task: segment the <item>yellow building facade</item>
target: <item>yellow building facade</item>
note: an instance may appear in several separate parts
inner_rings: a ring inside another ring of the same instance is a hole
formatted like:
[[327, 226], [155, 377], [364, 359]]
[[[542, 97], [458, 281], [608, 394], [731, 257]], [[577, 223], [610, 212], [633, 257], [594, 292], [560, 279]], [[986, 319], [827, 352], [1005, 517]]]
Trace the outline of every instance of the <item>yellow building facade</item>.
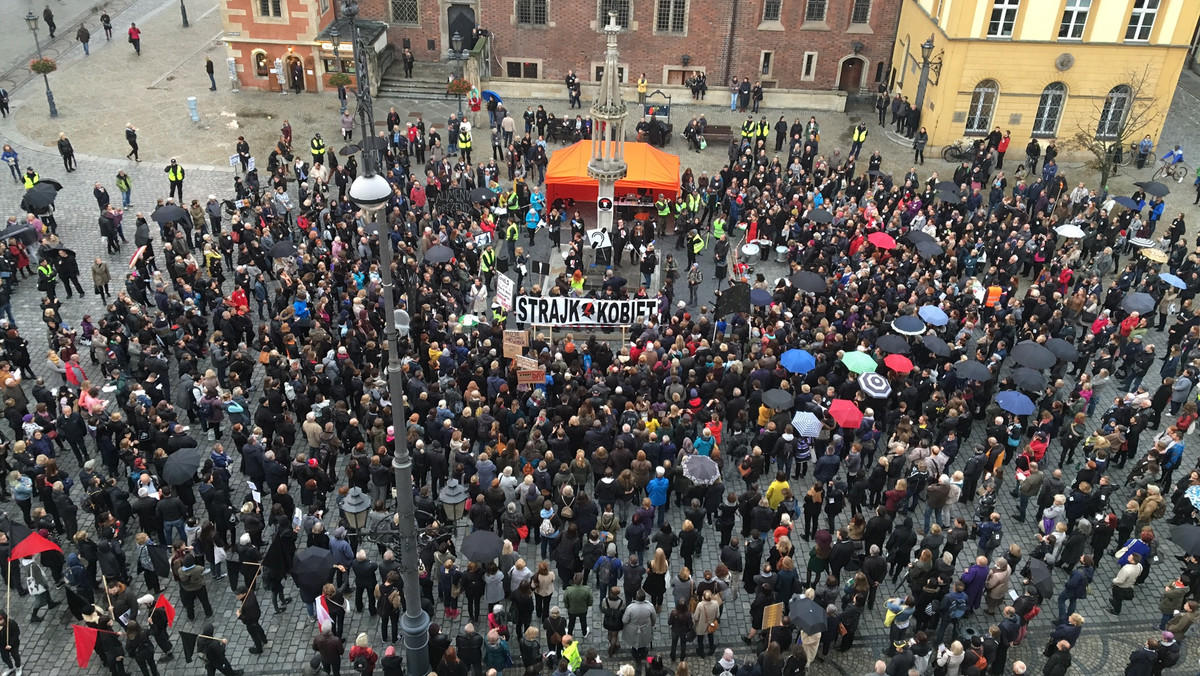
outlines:
[[[1021, 155], [1029, 138], [1069, 140], [1084, 128], [1104, 139], [1115, 135], [1133, 110], [1152, 118], [1136, 137], [1149, 133], [1156, 143], [1182, 143], [1184, 139], [1160, 139], [1160, 133], [1200, 15], [1200, 0], [904, 0], [893, 54], [892, 93], [901, 92], [914, 106], [923, 92], [921, 124], [927, 128], [932, 146], [945, 146], [963, 137], [981, 138], [995, 127], [1012, 132], [1012, 155]], [[1145, 115], [1147, 104], [1155, 108]]]

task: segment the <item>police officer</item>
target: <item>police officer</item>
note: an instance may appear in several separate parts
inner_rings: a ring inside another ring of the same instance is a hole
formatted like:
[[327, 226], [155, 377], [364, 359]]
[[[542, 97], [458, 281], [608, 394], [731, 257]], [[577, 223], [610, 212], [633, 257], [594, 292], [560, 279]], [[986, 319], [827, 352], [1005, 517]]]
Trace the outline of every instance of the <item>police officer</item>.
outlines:
[[40, 177], [32, 167], [27, 167], [24, 179], [24, 186], [27, 191], [35, 185], [40, 182]]
[[480, 272], [483, 276], [487, 285], [491, 286], [496, 264], [496, 253], [490, 244], [482, 253], [480, 257]]
[[687, 256], [689, 270], [696, 261], [697, 255], [701, 252], [704, 247], [704, 240], [694, 228], [688, 232], [687, 239]]
[[765, 142], [768, 140], [770, 131], [770, 126], [764, 114], [761, 118], [756, 127], [756, 139]]
[[469, 166], [472, 161], [471, 156], [472, 138], [470, 128], [465, 122], [460, 125], [458, 133], [458, 147], [462, 160]]
[[863, 145], [868, 135], [868, 131], [865, 123], [861, 122], [852, 130], [852, 145], [847, 157], [856, 159], [861, 151]]
[[48, 298], [52, 301], [56, 299], [56, 286], [58, 279], [57, 273], [50, 261], [47, 259], [43, 259], [37, 268], [38, 276], [38, 290], [45, 293]]
[[742, 125], [741, 128], [741, 137], [744, 143], [749, 143], [752, 145], [755, 136], [757, 132], [757, 128], [752, 116], [751, 114]]
[[519, 234], [519, 228], [515, 220], [510, 218], [505, 230], [505, 236], [507, 251], [507, 257], [510, 261], [516, 258], [515, 249]]
[[163, 169], [168, 176], [170, 189], [169, 196], [175, 196], [176, 191], [178, 191], [178, 199], [181, 204], [183, 201], [183, 183], [185, 176], [185, 170], [178, 164], [176, 159], [172, 158], [169, 165]]
[[326, 152], [326, 147], [320, 133], [316, 133], [311, 141], [310, 148], [312, 159], [312, 163], [314, 166], [319, 163], [323, 164], [324, 157]]

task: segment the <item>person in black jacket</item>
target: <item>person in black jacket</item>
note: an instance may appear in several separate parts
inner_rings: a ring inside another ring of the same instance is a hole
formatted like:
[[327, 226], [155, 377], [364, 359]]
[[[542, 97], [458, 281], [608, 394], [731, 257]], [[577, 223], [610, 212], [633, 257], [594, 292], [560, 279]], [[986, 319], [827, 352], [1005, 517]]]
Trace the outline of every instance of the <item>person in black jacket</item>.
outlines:
[[[240, 669], [234, 669], [227, 658], [226, 651], [227, 639], [217, 639], [200, 638], [197, 642], [197, 650], [205, 656], [208, 676], [213, 676], [218, 670], [226, 676], [242, 676], [244, 672]], [[201, 630], [201, 634], [207, 636], [213, 636], [215, 631], [213, 623], [207, 622]]]
[[538, 639], [540, 633], [537, 627], [530, 627], [526, 629], [519, 645], [521, 658], [525, 668], [524, 676], [535, 676], [541, 673], [543, 667], [542, 652]]
[[21, 659], [19, 654], [21, 633], [19, 625], [9, 617], [6, 613], [0, 612], [0, 631], [4, 632], [5, 639], [0, 646], [0, 656], [6, 666], [18, 673], [21, 667]]
[[244, 625], [255, 645], [247, 651], [253, 654], [261, 654], [267, 639], [265, 632], [259, 623], [261, 616], [260, 607], [255, 594], [249, 592], [247, 586], [240, 586], [236, 592], [236, 598], [242, 603], [236, 613], [238, 618]]
[[368, 607], [371, 615], [376, 615], [376, 600], [373, 592], [378, 582], [378, 566], [367, 558], [367, 552], [361, 549], [356, 554], [356, 558], [352, 565], [355, 581], [356, 611], [361, 613], [363, 609], [363, 600], [364, 592], [369, 602]]
[[476, 632], [473, 623], [468, 623], [463, 627], [463, 632], [456, 637], [455, 644], [459, 660], [473, 676], [482, 676], [483, 672], [482, 664], [483, 660], [484, 639]]

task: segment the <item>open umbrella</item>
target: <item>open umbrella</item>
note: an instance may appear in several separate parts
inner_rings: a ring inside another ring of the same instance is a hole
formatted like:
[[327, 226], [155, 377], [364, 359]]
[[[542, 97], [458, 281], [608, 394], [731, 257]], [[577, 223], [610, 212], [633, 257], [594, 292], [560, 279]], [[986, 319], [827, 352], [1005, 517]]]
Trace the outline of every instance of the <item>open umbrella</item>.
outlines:
[[943, 248], [935, 242], [929, 241], [931, 242], [920, 242], [916, 244], [916, 249], [921, 256], [927, 259], [942, 255], [944, 252]]
[[287, 258], [293, 256], [297, 253], [297, 247], [291, 240], [285, 239], [274, 244], [269, 251], [270, 258]]
[[828, 224], [833, 222], [833, 215], [823, 209], [816, 209], [808, 213], [808, 219], [819, 224]]
[[870, 243], [882, 249], [894, 249], [896, 246], [896, 242], [894, 238], [886, 233], [882, 232], [874, 232], [867, 236], [867, 239]]
[[1187, 286], [1186, 282], [1174, 274], [1168, 273], [1162, 273], [1158, 276], [1162, 281], [1175, 288], [1180, 289], [1185, 289]]
[[883, 399], [889, 396], [892, 392], [892, 387], [884, 376], [874, 372], [870, 372], [861, 375], [858, 380], [861, 390], [870, 397], [878, 399]]
[[1200, 555], [1200, 526], [1192, 524], [1176, 526], [1170, 530], [1170, 539], [1182, 549], [1187, 554], [1195, 556]]
[[851, 351], [845, 353], [842, 358], [843, 363], [851, 372], [860, 373], [873, 372], [877, 367], [876, 361], [867, 354], [857, 351]]
[[946, 181], [941, 181], [935, 184], [934, 188], [939, 191], [959, 191], [960, 186], [953, 181], [945, 180]]
[[464, 538], [459, 549], [462, 557], [471, 562], [486, 562], [494, 560], [502, 553], [503, 541], [495, 532], [487, 530], [478, 530], [471, 533]]
[[1086, 234], [1084, 230], [1077, 225], [1068, 223], [1059, 226], [1054, 230], [1060, 236], [1071, 239], [1083, 238]]
[[939, 201], [953, 203], [961, 201], [962, 196], [961, 193], [954, 191], [939, 191], [936, 196]]
[[1013, 390], [1005, 390], [996, 395], [995, 400], [1001, 409], [1006, 411], [1015, 415], [1028, 415], [1033, 413], [1036, 409], [1034, 404], [1026, 394]]
[[135, 250], [129, 262], [129, 267], [134, 268], [148, 250], [148, 245], [142, 245]]
[[29, 244], [36, 241], [37, 237], [32, 227], [27, 222], [22, 221], [4, 229], [0, 234], [0, 242], [7, 243], [8, 239], [17, 238], [21, 239], [24, 243]]
[[910, 352], [911, 348], [906, 340], [900, 336], [892, 334], [887, 334], [877, 339], [876, 346], [883, 351], [892, 354], [902, 354]]
[[953, 368], [959, 377], [980, 382], [992, 379], [992, 373], [985, 365], [978, 361], [972, 360], [956, 362]]
[[1146, 314], [1150, 312], [1154, 309], [1156, 302], [1153, 297], [1146, 293], [1142, 292], [1135, 292], [1126, 295], [1122, 301], [1122, 308], [1131, 313], [1136, 312], [1140, 314]]
[[815, 358], [812, 354], [805, 350], [799, 349], [791, 349], [783, 353], [780, 359], [780, 364], [787, 370], [792, 373], [804, 374], [812, 370], [815, 366]]
[[928, 324], [936, 326], [945, 326], [949, 319], [947, 314], [939, 307], [932, 305], [927, 305], [919, 308], [918, 315], [922, 320]]
[[901, 238], [915, 245], [925, 242], [937, 242], [931, 235], [920, 230], [911, 230]]
[[1060, 359], [1071, 361], [1078, 359], [1079, 355], [1077, 348], [1069, 342], [1061, 338], [1051, 338], [1046, 343], [1046, 347]]
[[203, 457], [198, 447], [179, 449], [170, 455], [163, 466], [162, 475], [163, 480], [172, 485], [182, 485], [194, 478], [203, 461]]
[[187, 213], [181, 206], [170, 204], [166, 204], [156, 209], [150, 216], [156, 222], [162, 224], [181, 221], [186, 218]]
[[708, 456], [693, 454], [684, 457], [682, 464], [684, 476], [695, 484], [702, 485], [711, 485], [720, 477], [721, 472], [715, 461]]
[[844, 428], [848, 428], [857, 429], [861, 424], [863, 419], [863, 415], [854, 402], [849, 400], [841, 399], [834, 399], [831, 403], [829, 410], [830, 414], [838, 425]]
[[1112, 199], [1115, 203], [1126, 208], [1134, 210], [1139, 210], [1140, 208], [1137, 202], [1131, 198], [1126, 196], [1119, 196]]
[[1133, 237], [1129, 239], [1129, 244], [1140, 249], [1154, 247], [1154, 241], [1148, 238], [1138, 237]]
[[885, 366], [897, 373], [904, 374], [911, 372], [914, 366], [911, 360], [900, 354], [889, 354], [884, 360]]
[[45, 212], [48, 207], [54, 203], [61, 186], [49, 181], [41, 181], [26, 191], [20, 205], [23, 210], [37, 214]]
[[1189, 486], [1185, 492], [1185, 497], [1187, 498], [1194, 508], [1200, 510], [1200, 486]]
[[751, 290], [750, 296], [751, 304], [755, 306], [762, 307], [770, 305], [772, 301], [772, 297], [770, 293], [763, 289], [758, 289], [756, 288]]
[[1134, 185], [1142, 188], [1144, 192], [1150, 195], [1158, 197], [1164, 197], [1171, 193], [1169, 187], [1164, 184], [1157, 181], [1149, 181], [1147, 182], [1135, 182]]
[[1033, 392], [1039, 392], [1046, 384], [1046, 378], [1039, 372], [1033, 369], [1026, 367], [1019, 367], [1012, 372], [1011, 377], [1014, 383], [1023, 390]]
[[324, 584], [332, 578], [334, 559], [333, 554], [330, 550], [319, 547], [307, 547], [296, 552], [291, 570], [291, 574], [297, 587], [305, 591], [312, 597], [320, 595]]
[[494, 101], [501, 104], [502, 100], [501, 97], [495, 92], [491, 90], [483, 90], [481, 93], [481, 99], [485, 102], [489, 102]]
[[922, 342], [927, 349], [936, 356], [949, 357], [951, 353], [949, 345], [941, 338], [933, 334], [929, 334], [922, 337]]
[[1043, 598], [1052, 598], [1054, 594], [1054, 587], [1050, 570], [1043, 560], [1037, 559], [1031, 559], [1029, 563], [1030, 571], [1029, 580], [1038, 591]]
[[427, 250], [425, 256], [425, 261], [434, 264], [440, 264], [450, 261], [454, 256], [454, 252], [450, 247], [443, 245], [435, 245]]
[[817, 436], [820, 432], [822, 428], [822, 424], [819, 418], [813, 413], [809, 411], [797, 411], [790, 422], [798, 435], [811, 438]]
[[804, 291], [814, 293], [824, 293], [828, 287], [824, 278], [819, 274], [809, 271], [799, 271], [789, 279], [793, 286]]
[[926, 330], [925, 324], [920, 317], [913, 315], [904, 315], [894, 319], [891, 323], [892, 328], [897, 332], [906, 335], [922, 335]]
[[825, 609], [811, 599], [798, 595], [789, 602], [789, 619], [791, 624], [807, 634], [812, 635], [820, 633], [827, 629], [827, 618]]
[[1034, 369], [1044, 369], [1052, 367], [1056, 363], [1057, 358], [1052, 351], [1043, 345], [1030, 340], [1025, 340], [1017, 344], [1012, 351], [1012, 356], [1017, 363]]
[[794, 395], [781, 389], [772, 389], [763, 394], [762, 401], [767, 407], [777, 410], [789, 410], [793, 408], [795, 400]]
[[494, 201], [498, 198], [497, 194], [487, 188], [476, 188], [470, 192], [470, 199], [472, 203], [477, 204]]
[[1167, 253], [1157, 248], [1144, 248], [1140, 250], [1141, 255], [1152, 261], [1159, 263], [1165, 263], [1169, 258]]

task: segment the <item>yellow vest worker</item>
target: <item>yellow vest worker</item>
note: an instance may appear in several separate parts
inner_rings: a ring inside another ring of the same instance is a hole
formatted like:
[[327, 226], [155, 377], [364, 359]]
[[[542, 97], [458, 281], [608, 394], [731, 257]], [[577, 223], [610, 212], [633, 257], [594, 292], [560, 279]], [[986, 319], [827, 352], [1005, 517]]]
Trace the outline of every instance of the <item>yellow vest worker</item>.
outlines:
[[756, 133], [756, 126], [752, 118], [748, 118], [741, 126], [741, 135], [744, 140], [752, 139]]
[[484, 251], [480, 259], [480, 269], [482, 273], [489, 273], [493, 271], [495, 267], [496, 252], [490, 247]]
[[40, 182], [40, 176], [30, 168], [25, 174], [24, 181], [24, 186], [27, 190], [31, 188], [35, 185]]
[[664, 218], [670, 214], [670, 203], [661, 197], [654, 203], [657, 211], [657, 215]]
[[470, 132], [460, 130], [458, 140], [458, 146], [460, 150], [470, 150], [472, 146], [472, 141]]
[[507, 315], [506, 311], [501, 307], [497, 306], [493, 308], [492, 314], [495, 325], [504, 325], [506, 321]]
[[713, 221], [713, 233], [718, 239], [725, 234], [725, 228], [726, 222], [724, 218], [718, 216]]
[[326, 152], [326, 148], [325, 143], [321, 137], [320, 132], [314, 135], [310, 145], [313, 164], [323, 163], [323, 159]]
[[515, 222], [510, 222], [506, 229], [505, 234], [506, 240], [511, 241], [517, 241], [519, 233], [519, 228]]
[[865, 142], [869, 131], [865, 128], [857, 127], [852, 131], [852, 141], [858, 143]]
[[696, 254], [700, 253], [704, 247], [704, 239], [697, 234], [693, 233], [691, 237], [691, 242], [692, 252]]
[[759, 139], [767, 139], [769, 135], [770, 129], [769, 123], [764, 119], [758, 123], [757, 128], [757, 135]]
[[688, 210], [694, 213], [700, 212], [701, 202], [701, 196], [697, 191], [692, 193], [687, 196], [688, 206]]

